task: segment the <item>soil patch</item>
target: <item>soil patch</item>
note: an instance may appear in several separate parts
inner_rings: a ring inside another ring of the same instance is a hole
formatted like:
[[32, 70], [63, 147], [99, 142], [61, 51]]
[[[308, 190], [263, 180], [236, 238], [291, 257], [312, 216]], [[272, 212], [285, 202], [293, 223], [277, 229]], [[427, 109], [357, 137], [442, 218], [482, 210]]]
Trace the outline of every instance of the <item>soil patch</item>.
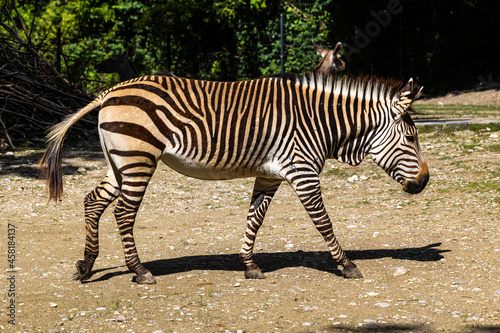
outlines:
[[[2, 227], [0, 277], [7, 290], [14, 288], [14, 293], [2, 293], [0, 329], [31, 332], [407, 332], [500, 332], [500, 225], [498, 221], [500, 210], [500, 132], [493, 127], [474, 131], [426, 130], [419, 137], [430, 168], [430, 181], [423, 193], [415, 196], [404, 194], [399, 186], [368, 158], [357, 168], [333, 161], [328, 162], [321, 177], [324, 200], [340, 243], [364, 274], [364, 280], [345, 280], [330, 257], [324, 242], [290, 187], [284, 183], [275, 196], [256, 241], [256, 259], [267, 278], [262, 280], [245, 280], [238, 257], [254, 180], [203, 181], [182, 176], [161, 164], [156, 171], [140, 210], [135, 228], [136, 241], [141, 260], [155, 275], [158, 285], [144, 286], [131, 282], [134, 276], [124, 265], [123, 252], [111, 206], [100, 221], [100, 255], [94, 267], [94, 275], [85, 283], [74, 281], [75, 262], [83, 257], [85, 234], [82, 198], [104, 178], [106, 166], [101, 152], [96, 147], [67, 149], [64, 155], [64, 200], [58, 205], [47, 203], [44, 182], [36, 178], [36, 167], [42, 151], [30, 150], [0, 155], [0, 204]], [[498, 104], [498, 90], [420, 100], [427, 104]], [[9, 307], [13, 299], [15, 303], [14, 313]], [[13, 312], [16, 325], [9, 323]], [[14, 250], [15, 258], [7, 258]]]

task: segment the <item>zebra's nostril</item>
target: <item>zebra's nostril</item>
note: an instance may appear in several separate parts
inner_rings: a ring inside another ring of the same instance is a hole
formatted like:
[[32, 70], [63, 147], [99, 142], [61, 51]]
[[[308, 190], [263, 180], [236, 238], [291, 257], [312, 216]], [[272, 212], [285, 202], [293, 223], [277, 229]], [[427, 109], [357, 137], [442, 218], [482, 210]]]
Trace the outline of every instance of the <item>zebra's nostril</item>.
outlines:
[[405, 191], [411, 194], [417, 194], [421, 192], [426, 186], [428, 182], [429, 178], [429, 174], [427, 173], [415, 181], [411, 181], [407, 182], [403, 188], [404, 190]]
[[423, 189], [423, 188], [419, 183], [415, 182], [409, 182], [407, 187], [405, 188], [406, 192], [407, 192], [411, 194], [416, 194], [420, 193]]
[[422, 189], [424, 189], [428, 183], [429, 179], [429, 174], [427, 174], [422, 177], [420, 182], [421, 184]]

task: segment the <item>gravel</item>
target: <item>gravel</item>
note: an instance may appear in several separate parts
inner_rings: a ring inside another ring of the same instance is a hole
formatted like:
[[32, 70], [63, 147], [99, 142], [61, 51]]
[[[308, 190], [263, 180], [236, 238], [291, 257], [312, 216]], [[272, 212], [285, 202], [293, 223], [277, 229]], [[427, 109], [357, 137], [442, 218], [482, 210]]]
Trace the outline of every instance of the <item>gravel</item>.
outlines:
[[[328, 160], [321, 178], [323, 197], [340, 243], [363, 273], [364, 279], [346, 280], [332, 261], [323, 241], [290, 187], [284, 183], [277, 193], [257, 238], [255, 257], [266, 277], [262, 280], [246, 280], [238, 258], [253, 182], [245, 179], [220, 182], [196, 180], [182, 176], [161, 165], [152, 180], [138, 216], [134, 234], [141, 259], [156, 277], [158, 285], [144, 286], [130, 282], [133, 277], [124, 264], [122, 247], [112, 212], [113, 206], [102, 216], [100, 226], [100, 254], [89, 282], [83, 284], [73, 280], [75, 262], [84, 255], [83, 197], [105, 176], [105, 163], [100, 154], [75, 150], [65, 153], [64, 200], [57, 205], [47, 203], [44, 183], [34, 177], [39, 152], [14, 152], [15, 156], [1, 156], [0, 203], [2, 225], [16, 224], [16, 331], [47, 331], [168, 332], [337, 332], [358, 331], [459, 332], [500, 330], [500, 239], [498, 185], [500, 181], [500, 154], [496, 148], [500, 142], [496, 131], [423, 133], [421, 139], [431, 174], [429, 185], [421, 194], [412, 197], [401, 192], [400, 187], [369, 159], [356, 168]], [[2, 270], [0, 279], [5, 282], [8, 273]], [[7, 244], [4, 232], [0, 244]], [[0, 310], [2, 316], [7, 310], [4, 305]], [[403, 267], [404, 274], [394, 276]], [[358, 181], [348, 181], [357, 174]]]

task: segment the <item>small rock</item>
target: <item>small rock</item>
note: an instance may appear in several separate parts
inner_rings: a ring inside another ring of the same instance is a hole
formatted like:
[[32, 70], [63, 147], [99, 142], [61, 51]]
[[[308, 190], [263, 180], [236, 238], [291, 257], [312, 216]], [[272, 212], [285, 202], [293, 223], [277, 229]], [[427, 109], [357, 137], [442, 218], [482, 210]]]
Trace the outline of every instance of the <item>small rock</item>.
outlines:
[[353, 175], [353, 176], [348, 178], [347, 180], [349, 183], [353, 183], [359, 180], [359, 177], [357, 175]]
[[235, 282], [234, 287], [240, 287], [240, 283], [236, 283]]
[[290, 249], [294, 247], [294, 245], [290, 243], [286, 244], [285, 247], [286, 249]]
[[315, 323], [309, 322], [305, 322], [301, 325], [306, 326], [311, 326]]
[[371, 297], [375, 296], [378, 296], [380, 294], [376, 292], [368, 292], [367, 295], [369, 296], [373, 296]]
[[96, 311], [102, 311], [106, 310], [106, 307], [100, 307], [96, 308]]
[[118, 322], [122, 322], [126, 321], [126, 317], [122, 314], [121, 314], [117, 316], [116, 321]]
[[83, 167], [79, 167], [77, 170], [78, 173], [82, 173], [86, 172], [86, 169]]
[[493, 133], [488, 137], [493, 138], [497, 138], [500, 136], [496, 133]]
[[315, 305], [311, 306], [305, 306], [304, 309], [306, 311], [311, 311], [316, 310], [319, 308]]
[[378, 306], [384, 308], [389, 307], [390, 305], [389, 303], [381, 302], [380, 303], [376, 303], [375, 306]]
[[362, 181], [366, 180], [369, 178], [367, 176], [363, 175], [362, 175], [358, 178]]
[[55, 308], [57, 307], [57, 304], [55, 303], [50, 303], [50, 307]]
[[8, 152], [7, 153], [6, 151], [5, 156], [14, 156], [14, 153], [10, 151]]
[[375, 323], [366, 323], [364, 327], [368, 329], [377, 329], [378, 327], [379, 326]]
[[394, 273], [393, 276], [395, 277], [403, 275], [407, 273], [408, 272], [405, 268], [401, 267], [398, 267]]
[[186, 242], [188, 245], [196, 245], [197, 243], [198, 242], [194, 239], [187, 239]]

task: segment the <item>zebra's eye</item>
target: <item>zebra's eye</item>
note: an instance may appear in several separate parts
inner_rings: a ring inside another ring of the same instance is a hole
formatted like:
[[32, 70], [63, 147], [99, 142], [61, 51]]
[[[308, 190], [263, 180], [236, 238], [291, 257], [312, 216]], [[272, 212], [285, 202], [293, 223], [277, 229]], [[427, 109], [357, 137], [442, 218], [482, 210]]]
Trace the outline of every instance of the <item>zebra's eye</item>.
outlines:
[[414, 143], [415, 141], [415, 137], [412, 135], [405, 135], [406, 140], [410, 143]]

